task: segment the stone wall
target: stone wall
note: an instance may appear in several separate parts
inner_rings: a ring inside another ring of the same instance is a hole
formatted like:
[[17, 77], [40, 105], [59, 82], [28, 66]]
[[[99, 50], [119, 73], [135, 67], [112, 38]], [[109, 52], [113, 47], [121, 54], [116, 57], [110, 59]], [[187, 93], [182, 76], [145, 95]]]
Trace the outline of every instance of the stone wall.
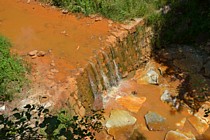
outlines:
[[150, 58], [151, 54], [151, 39], [153, 35], [151, 28], [144, 25], [144, 19], [136, 19], [128, 24], [122, 25], [116, 30], [111, 32], [111, 35], [107, 37], [106, 44], [99, 50], [95, 54], [92, 58], [90, 58], [89, 62], [80, 73], [77, 77], [76, 82], [77, 80], [78, 92], [77, 90], [78, 97], [82, 104], [86, 109], [86, 111], [90, 111], [94, 102], [96, 98], [98, 99], [103, 92], [113, 86], [117, 86], [118, 82], [123, 78], [127, 77], [129, 73], [136, 70], [140, 67], [144, 65]]

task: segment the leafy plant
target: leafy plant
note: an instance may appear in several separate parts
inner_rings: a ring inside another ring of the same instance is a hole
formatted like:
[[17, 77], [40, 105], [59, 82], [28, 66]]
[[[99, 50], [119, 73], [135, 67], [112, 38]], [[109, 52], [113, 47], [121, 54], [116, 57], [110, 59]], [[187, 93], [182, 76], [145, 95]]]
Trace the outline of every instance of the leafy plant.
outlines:
[[46, 109], [42, 106], [37, 106], [27, 104], [22, 111], [16, 108], [13, 110], [13, 114], [9, 116], [0, 115], [0, 137], [3, 139], [13, 139], [17, 138], [24, 139], [32, 139], [37, 140], [42, 138], [53, 139], [62, 139], [79, 140], [87, 138], [94, 139], [95, 132], [99, 132], [103, 128], [102, 121], [104, 118], [102, 114], [104, 110], [98, 111], [92, 111], [92, 114], [83, 117], [73, 116], [71, 119], [65, 111], [62, 111], [58, 114], [54, 115], [50, 114], [48, 109]]

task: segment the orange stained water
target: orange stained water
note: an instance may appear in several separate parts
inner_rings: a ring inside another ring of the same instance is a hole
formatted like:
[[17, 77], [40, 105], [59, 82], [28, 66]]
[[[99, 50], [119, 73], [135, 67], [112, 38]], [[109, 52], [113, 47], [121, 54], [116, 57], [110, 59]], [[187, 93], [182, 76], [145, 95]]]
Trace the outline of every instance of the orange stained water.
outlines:
[[22, 0], [0, 0], [0, 34], [1, 34], [9, 38], [13, 44], [14, 48], [18, 50], [20, 53], [25, 54], [30, 51], [35, 49], [40, 50], [46, 51], [51, 50], [54, 55], [58, 57], [67, 59], [73, 66], [85, 64], [88, 58], [93, 54], [93, 50], [99, 49], [105, 38], [108, 33], [108, 24], [106, 19], [97, 22], [93, 19], [84, 17], [80, 19], [72, 15], [68, 15], [62, 14], [60, 10], [54, 9], [51, 7], [44, 7], [33, 1], [29, 4]]
[[[178, 112], [177, 111], [173, 111], [169, 105], [161, 101], [160, 98], [164, 90], [165, 89], [159, 86], [142, 83], [137, 83], [137, 82], [133, 80], [129, 80], [121, 83], [121, 84], [116, 91], [115, 89], [115, 94], [120, 94], [123, 96], [130, 95], [132, 91], [136, 91], [136, 93], [138, 93], [133, 96], [140, 97], [144, 97], [148, 98], [146, 100], [140, 109], [137, 113], [130, 112], [130, 114], [136, 118], [137, 122], [133, 126], [129, 126], [118, 128], [113, 128], [109, 130], [109, 133], [114, 136], [118, 140], [126, 140], [132, 132], [134, 128], [139, 130], [139, 132], [143, 134], [147, 139], [148, 140], [164, 140], [166, 133], [171, 130], [176, 130], [178, 129], [185, 132], [191, 132], [196, 136], [198, 136], [198, 134], [191, 124], [187, 121], [184, 123], [180, 123], [189, 117], [192, 116], [188, 113], [187, 108], [185, 108], [184, 109]], [[165, 130], [161, 131], [149, 131], [146, 125], [144, 116], [148, 113], [148, 111], [156, 112], [165, 118], [166, 118], [166, 123]], [[111, 110], [114, 109], [120, 109], [129, 111], [118, 104], [115, 100], [116, 99], [110, 99], [105, 108], [107, 117], [108, 117]], [[205, 134], [203, 135], [201, 139], [203, 140], [207, 140], [208, 139], [210, 134], [209, 133], [210, 130], [207, 130]], [[173, 82], [174, 86], [177, 84]]]

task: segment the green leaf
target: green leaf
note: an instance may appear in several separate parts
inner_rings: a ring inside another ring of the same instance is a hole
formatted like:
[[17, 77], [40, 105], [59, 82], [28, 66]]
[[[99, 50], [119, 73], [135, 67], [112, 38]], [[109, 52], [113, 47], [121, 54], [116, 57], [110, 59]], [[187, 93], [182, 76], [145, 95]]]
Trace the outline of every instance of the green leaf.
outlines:
[[0, 123], [1, 125], [4, 121], [4, 116], [2, 115], [0, 115]]
[[30, 109], [31, 107], [30, 103], [29, 105], [28, 103], [24, 108]]
[[20, 119], [21, 117], [20, 113], [16, 113], [12, 115], [17, 119]]
[[26, 116], [28, 120], [30, 120], [32, 115], [30, 113], [26, 112]]

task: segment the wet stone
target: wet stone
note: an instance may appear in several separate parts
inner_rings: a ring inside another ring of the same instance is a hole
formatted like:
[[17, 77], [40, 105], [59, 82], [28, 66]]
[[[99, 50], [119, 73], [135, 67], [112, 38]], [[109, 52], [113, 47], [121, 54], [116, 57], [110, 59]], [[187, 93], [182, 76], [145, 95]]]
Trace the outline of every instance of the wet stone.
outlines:
[[158, 80], [159, 76], [157, 72], [151, 69], [147, 72], [148, 79], [148, 83], [157, 85], [158, 84]]
[[37, 50], [32, 50], [34, 51], [30, 51], [28, 54], [29, 56], [33, 56], [37, 55], [38, 50], [37, 52]]
[[195, 136], [192, 134], [191, 133], [187, 134], [182, 133], [178, 131], [175, 131], [171, 130], [167, 132], [169, 133], [166, 134], [165, 140], [196, 140]]
[[161, 101], [168, 103], [172, 103], [173, 101], [172, 97], [168, 90], [165, 90], [161, 97]]
[[158, 131], [165, 130], [166, 125], [165, 122], [166, 119], [160, 115], [154, 112], [149, 111], [145, 116], [145, 118], [147, 126], [150, 131]]
[[118, 98], [117, 99], [117, 103], [119, 103], [119, 104], [127, 109], [132, 112], [137, 113], [142, 106], [142, 104], [146, 101], [146, 97], [142, 97], [138, 98], [140, 97], [130, 96], [126, 96]]
[[107, 120], [106, 125], [107, 128], [119, 127], [128, 126], [126, 125], [131, 125], [135, 124], [135, 123], [137, 119], [135, 117], [131, 116], [129, 112], [124, 110], [112, 110], [111, 113], [110, 118]]
[[46, 55], [46, 52], [42, 51], [38, 51], [40, 52], [37, 52], [37, 56], [40, 57], [42, 57]]
[[193, 117], [188, 118], [189, 121], [197, 131], [200, 135], [204, 134], [205, 132], [209, 127], [209, 126], [206, 121], [199, 118], [195, 116], [191, 116]]

